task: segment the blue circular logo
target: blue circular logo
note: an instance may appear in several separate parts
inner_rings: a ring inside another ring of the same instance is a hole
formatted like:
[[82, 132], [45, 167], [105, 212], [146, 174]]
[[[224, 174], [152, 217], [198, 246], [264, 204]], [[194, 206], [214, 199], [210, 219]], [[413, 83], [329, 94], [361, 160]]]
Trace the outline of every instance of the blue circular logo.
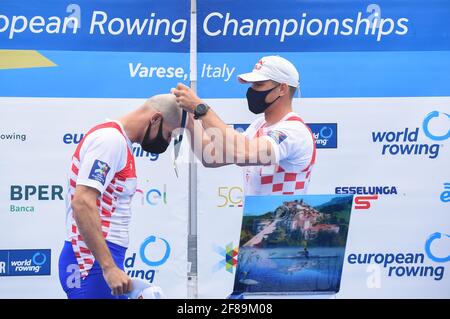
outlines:
[[33, 264], [37, 266], [40, 266], [44, 264], [47, 260], [47, 259], [46, 255], [40, 252], [37, 252], [33, 255], [32, 260]]
[[[446, 134], [439, 136], [432, 134], [429, 129], [429, 124], [430, 120], [436, 117], [440, 117], [440, 112], [436, 111], [431, 111], [425, 118], [422, 125], [423, 130], [425, 135], [429, 138], [433, 140], [440, 141], [446, 140], [446, 139], [450, 138], [450, 128]], [[450, 115], [446, 113], [441, 113], [445, 115], [450, 119]]]
[[[156, 189], [152, 189], [148, 191], [146, 197], [147, 202], [151, 205], [157, 205], [158, 203], [158, 201], [153, 201], [152, 199], [152, 195], [155, 200], [157, 200], [161, 199], [162, 195], [160, 191]], [[155, 194], [157, 195], [154, 195]]]
[[[325, 139], [326, 139], [330, 138], [333, 134], [333, 130], [330, 127], [326, 126], [324, 127], [320, 130], [320, 136]], [[326, 130], [330, 130], [329, 131], [328, 135], [325, 134]]]
[[432, 261], [441, 263], [450, 261], [450, 255], [449, 255], [446, 257], [436, 257], [431, 251], [431, 245], [434, 240], [442, 238], [444, 236], [449, 237], [450, 239], [450, 235], [444, 234], [437, 232], [435, 233], [433, 233], [427, 240], [425, 244], [425, 251], [427, 255]]
[[159, 238], [165, 245], [165, 252], [163, 257], [159, 260], [155, 261], [151, 260], [146, 257], [145, 251], [148, 245], [156, 242], [156, 237], [152, 235], [145, 239], [143, 243], [141, 244], [140, 249], [140, 256], [142, 261], [149, 266], [159, 266], [165, 263], [168, 259], [170, 255], [171, 249], [169, 244], [165, 239], [161, 238]]

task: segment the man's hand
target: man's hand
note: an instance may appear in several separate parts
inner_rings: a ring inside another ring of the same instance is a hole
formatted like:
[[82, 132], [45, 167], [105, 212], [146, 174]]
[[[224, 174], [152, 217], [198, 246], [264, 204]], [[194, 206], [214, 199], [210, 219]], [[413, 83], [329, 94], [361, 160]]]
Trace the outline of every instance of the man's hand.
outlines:
[[193, 113], [195, 108], [197, 105], [202, 103], [201, 99], [197, 96], [195, 92], [190, 88], [181, 83], [178, 83], [177, 87], [171, 89], [171, 93], [175, 95], [176, 97], [177, 102], [182, 108], [188, 112]]
[[113, 295], [122, 295], [127, 293], [132, 290], [132, 282], [130, 278], [120, 269], [116, 266], [112, 266], [112, 267], [105, 269], [103, 273], [104, 278], [108, 285], [111, 289]]

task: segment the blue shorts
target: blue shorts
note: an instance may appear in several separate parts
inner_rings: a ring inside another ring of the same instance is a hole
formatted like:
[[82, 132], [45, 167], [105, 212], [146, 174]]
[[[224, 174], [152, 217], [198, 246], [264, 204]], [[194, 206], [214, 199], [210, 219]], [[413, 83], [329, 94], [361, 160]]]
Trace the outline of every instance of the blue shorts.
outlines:
[[[116, 296], [112, 295], [111, 290], [104, 279], [102, 271], [96, 260], [93, 265], [93, 266], [86, 277], [81, 279], [78, 265], [71, 243], [67, 241], [65, 241], [59, 260], [59, 276], [61, 285], [66, 294], [69, 299], [127, 299], [126, 295]], [[122, 270], [124, 270], [124, 261], [126, 248], [106, 241], [107, 245], [117, 266]]]

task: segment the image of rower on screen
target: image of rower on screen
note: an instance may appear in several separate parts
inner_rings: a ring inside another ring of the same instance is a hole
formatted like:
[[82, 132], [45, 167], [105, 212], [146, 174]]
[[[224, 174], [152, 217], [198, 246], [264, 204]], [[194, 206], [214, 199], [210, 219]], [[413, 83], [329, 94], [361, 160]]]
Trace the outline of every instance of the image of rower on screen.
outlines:
[[59, 259], [59, 277], [61, 286], [69, 299], [127, 299], [126, 293], [132, 293], [133, 287], [131, 279], [124, 271], [124, 260], [129, 241], [129, 229], [131, 218], [131, 202], [137, 186], [136, 168], [132, 148], [133, 143], [139, 143], [144, 151], [157, 154], [165, 152], [171, 140], [173, 131], [179, 128], [181, 120], [181, 112], [173, 94], [154, 95], [141, 106], [118, 119], [98, 124], [89, 130], [78, 145], [73, 154], [68, 174], [68, 190], [66, 196], [66, 237]]
[[216, 114], [212, 108], [199, 98], [193, 90], [181, 83], [170, 90], [176, 97], [180, 107], [190, 113], [187, 126], [191, 136], [191, 146], [198, 159], [207, 167], [217, 167], [233, 164], [244, 167], [244, 195], [299, 194], [306, 194], [316, 156], [316, 150], [314, 138], [311, 131], [298, 114], [293, 112], [292, 105], [295, 94], [299, 87], [299, 73], [293, 64], [280, 56], [265, 56], [258, 61], [251, 72], [238, 75], [238, 80], [244, 84], [250, 84], [246, 94], [249, 110], [255, 114], [263, 114], [252, 122], [245, 132], [240, 133], [232, 129]]

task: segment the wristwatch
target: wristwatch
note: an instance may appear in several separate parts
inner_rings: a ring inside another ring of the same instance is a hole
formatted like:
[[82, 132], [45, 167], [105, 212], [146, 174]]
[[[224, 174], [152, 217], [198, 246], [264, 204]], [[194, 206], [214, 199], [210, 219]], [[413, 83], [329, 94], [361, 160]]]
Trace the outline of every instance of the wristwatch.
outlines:
[[206, 114], [210, 107], [206, 104], [200, 103], [202, 104], [198, 104], [194, 109], [194, 119], [198, 119]]

